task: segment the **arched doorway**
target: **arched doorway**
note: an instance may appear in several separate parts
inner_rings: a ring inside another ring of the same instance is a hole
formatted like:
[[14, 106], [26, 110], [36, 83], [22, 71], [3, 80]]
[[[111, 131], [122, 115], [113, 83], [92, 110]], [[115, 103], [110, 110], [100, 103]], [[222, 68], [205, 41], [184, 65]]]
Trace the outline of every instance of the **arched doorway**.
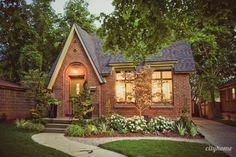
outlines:
[[65, 90], [64, 89], [65, 100], [66, 100], [63, 106], [64, 117], [65, 116], [69, 116], [73, 114], [72, 106], [70, 101], [71, 97], [75, 97], [75, 96], [79, 95], [80, 92], [84, 89], [84, 85], [87, 79], [87, 73], [86, 69], [84, 65], [80, 63], [74, 63], [69, 65], [66, 71]]

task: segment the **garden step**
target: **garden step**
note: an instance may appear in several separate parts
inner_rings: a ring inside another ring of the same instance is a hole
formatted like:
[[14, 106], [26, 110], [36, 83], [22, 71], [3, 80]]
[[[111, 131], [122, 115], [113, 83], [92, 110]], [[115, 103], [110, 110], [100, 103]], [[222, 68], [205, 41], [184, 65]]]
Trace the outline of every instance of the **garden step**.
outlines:
[[47, 123], [46, 126], [46, 128], [64, 128], [64, 129], [70, 124], [66, 124], [52, 123]]
[[52, 118], [44, 118], [42, 119], [48, 123], [52, 123], [61, 124], [70, 124], [72, 120], [70, 119], [66, 119]]
[[49, 133], [65, 133], [65, 129], [63, 128], [46, 128], [45, 127], [44, 132]]

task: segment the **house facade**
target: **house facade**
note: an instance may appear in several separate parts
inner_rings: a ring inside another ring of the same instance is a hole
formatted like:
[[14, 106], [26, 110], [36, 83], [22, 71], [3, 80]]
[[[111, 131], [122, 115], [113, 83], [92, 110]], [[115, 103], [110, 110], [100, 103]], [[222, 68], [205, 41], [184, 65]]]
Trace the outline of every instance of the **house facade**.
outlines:
[[233, 79], [232, 79], [227, 82], [220, 87], [220, 91], [221, 109], [221, 114], [224, 119], [235, 120], [236, 120], [236, 78], [235, 78]]
[[[95, 107], [91, 117], [98, 117], [106, 113], [106, 104], [110, 103], [111, 111], [126, 116], [138, 115], [138, 112], [134, 106], [134, 98], [127, 93], [133, 93], [133, 84], [124, 80], [128, 79], [123, 73], [128, 74], [137, 68], [132, 62], [128, 62], [119, 54], [114, 55], [103, 53], [101, 47], [102, 41], [94, 35], [89, 34], [79, 27], [78, 25], [74, 24], [67, 39], [63, 49], [52, 67], [50, 74], [50, 81], [48, 87], [53, 93], [62, 103], [57, 110], [57, 117], [65, 117], [69, 115], [73, 112], [70, 102], [70, 96], [78, 94], [82, 90], [85, 83], [86, 83], [89, 89], [94, 95], [93, 104]], [[179, 116], [179, 112], [185, 103], [191, 109], [191, 89], [189, 81], [189, 74], [194, 71], [195, 68], [190, 44], [183, 42], [176, 42], [161, 51], [161, 55], [149, 58], [144, 62], [151, 66], [153, 70], [152, 77], [152, 88], [151, 90], [153, 94], [152, 101], [152, 105], [142, 114], [150, 116], [156, 116], [160, 115], [175, 118]], [[161, 94], [156, 95], [157, 92]]]

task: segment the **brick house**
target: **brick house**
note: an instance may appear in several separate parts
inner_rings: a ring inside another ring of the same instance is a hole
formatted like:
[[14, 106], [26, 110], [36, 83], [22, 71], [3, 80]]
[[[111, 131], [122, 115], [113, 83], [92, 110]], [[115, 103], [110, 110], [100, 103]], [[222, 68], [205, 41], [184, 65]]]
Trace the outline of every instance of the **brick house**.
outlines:
[[[73, 112], [72, 111], [70, 103], [70, 95], [74, 94], [78, 94], [83, 87], [84, 83], [86, 82], [91, 92], [95, 92], [95, 96], [93, 104], [95, 108], [92, 114], [93, 117], [97, 117], [103, 115], [106, 111], [105, 103], [109, 101], [111, 104], [112, 111], [126, 116], [138, 115], [138, 112], [133, 105], [133, 99], [127, 95], [128, 92], [132, 92], [132, 84], [126, 83], [124, 74], [121, 77], [121, 71], [127, 73], [136, 69], [135, 65], [131, 62], [127, 62], [120, 54], [110, 55], [112, 54], [104, 54], [101, 49], [102, 41], [98, 39], [95, 35], [89, 34], [79, 27], [78, 25], [74, 24], [67, 39], [63, 49], [52, 67], [50, 74], [50, 81], [48, 87], [62, 103], [62, 105], [57, 108], [57, 117], [64, 117]], [[152, 93], [159, 92], [162, 94], [152, 97], [153, 104], [144, 113], [144, 115], [154, 116], [159, 115], [175, 118], [179, 116], [179, 111], [184, 103], [191, 108], [191, 90], [189, 80], [189, 74], [194, 71], [195, 68], [192, 54], [190, 44], [183, 42], [177, 42], [161, 50], [161, 56], [152, 57], [144, 61], [152, 67], [154, 71], [152, 75]]]

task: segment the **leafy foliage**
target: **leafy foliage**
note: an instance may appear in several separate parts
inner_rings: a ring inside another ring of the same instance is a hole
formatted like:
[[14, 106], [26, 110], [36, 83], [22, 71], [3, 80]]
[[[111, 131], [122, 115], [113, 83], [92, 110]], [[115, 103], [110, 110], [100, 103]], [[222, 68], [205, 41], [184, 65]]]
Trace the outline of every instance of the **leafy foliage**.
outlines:
[[16, 127], [19, 129], [31, 130], [38, 131], [43, 131], [45, 127], [44, 126], [43, 124], [39, 123], [33, 123], [32, 121], [21, 119], [17, 119], [15, 123], [16, 123]]
[[29, 72], [24, 72], [22, 78], [22, 82], [23, 86], [27, 89], [27, 92], [29, 96], [35, 103], [34, 107], [31, 111], [33, 118], [38, 119], [36, 118], [41, 118], [44, 110], [47, 106], [48, 94], [47, 88], [46, 90], [48, 75], [43, 72], [37, 69], [38, 70], [29, 70]]
[[193, 124], [192, 123], [190, 130], [190, 134], [193, 138], [194, 137], [198, 134], [198, 127]]
[[176, 126], [180, 135], [183, 136], [184, 136], [186, 132], [186, 128], [181, 124], [177, 124]]
[[147, 125], [148, 130], [152, 132], [157, 131], [165, 132], [166, 131], [170, 131], [174, 130], [175, 122], [167, 118], [160, 116], [159, 117], [155, 117], [151, 118]]
[[69, 125], [66, 129], [66, 133], [70, 136], [84, 136], [85, 132], [85, 129], [82, 127], [78, 125], [70, 124], [72, 125]]
[[132, 116], [134, 117], [127, 118], [126, 121], [126, 128], [131, 132], [137, 132], [146, 130], [147, 126], [146, 125], [146, 121], [143, 116], [139, 117], [141, 116]]
[[126, 128], [126, 122], [125, 117], [122, 116], [118, 114], [114, 114], [112, 115], [108, 118], [108, 122], [109, 126], [115, 130], [120, 131]]
[[85, 128], [86, 130], [86, 134], [96, 134], [97, 132], [98, 131], [96, 126], [94, 125], [88, 124], [90, 125], [86, 125]]
[[73, 23], [77, 23], [84, 29], [89, 32], [93, 32], [95, 29], [94, 22], [95, 18], [94, 15], [90, 14], [87, 8], [89, 4], [83, 0], [70, 0], [65, 7], [65, 14], [63, 15], [59, 14], [57, 15], [50, 5], [53, 0], [35, 0], [28, 4], [27, 4], [25, 0], [18, 0], [12, 1], [6, 0], [2, 0], [0, 4], [0, 37], [1, 35], [0, 44], [0, 77], [9, 80], [16, 81], [20, 81], [20, 76], [22, 72], [27, 72], [31, 70], [39, 69], [47, 73], [58, 55], [63, 45], [63, 42], [68, 34], [70, 28]]
[[94, 32], [96, 28], [95, 27], [94, 23], [95, 19], [95, 16], [88, 11], [88, 4], [86, 0], [69, 0], [65, 7], [65, 15], [64, 19], [66, 20], [67, 24], [67, 25], [71, 26], [75, 23], [76, 23], [80, 26], [85, 30], [88, 32]]
[[71, 100], [73, 110], [73, 114], [74, 118], [78, 118], [80, 119], [87, 118], [88, 114], [89, 113], [93, 111], [94, 110], [94, 106], [92, 105], [93, 97], [89, 91], [89, 90], [86, 85], [85, 88], [80, 92], [78, 96], [72, 96], [70, 100]]

